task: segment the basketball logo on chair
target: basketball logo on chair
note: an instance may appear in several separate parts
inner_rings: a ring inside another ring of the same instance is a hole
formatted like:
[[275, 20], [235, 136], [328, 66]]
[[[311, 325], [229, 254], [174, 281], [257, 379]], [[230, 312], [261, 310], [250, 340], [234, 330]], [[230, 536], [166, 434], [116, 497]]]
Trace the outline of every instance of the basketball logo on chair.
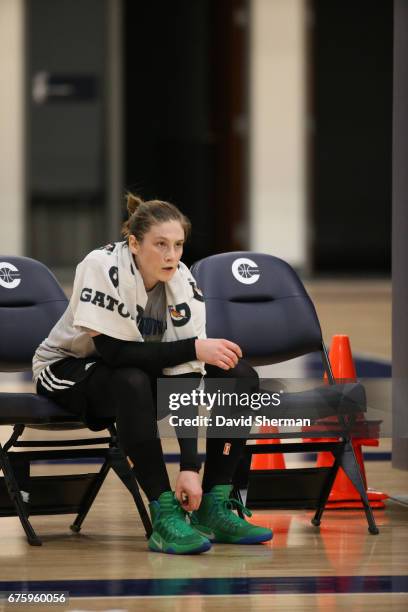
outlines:
[[5, 288], [9, 289], [13, 289], [17, 287], [21, 282], [20, 273], [18, 269], [12, 264], [7, 262], [0, 262], [0, 285]]
[[253, 284], [257, 282], [260, 277], [260, 273], [258, 265], [252, 260], [248, 258], [237, 258], [232, 264], [232, 272], [235, 279], [244, 284]]

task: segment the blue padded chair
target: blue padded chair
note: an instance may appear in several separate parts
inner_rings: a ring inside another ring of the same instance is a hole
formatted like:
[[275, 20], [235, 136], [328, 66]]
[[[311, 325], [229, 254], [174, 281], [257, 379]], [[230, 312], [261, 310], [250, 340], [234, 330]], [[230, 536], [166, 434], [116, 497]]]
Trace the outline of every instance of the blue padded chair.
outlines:
[[[317, 389], [294, 393], [284, 393], [281, 407], [273, 410], [272, 416], [277, 418], [295, 416], [314, 419], [331, 417], [319, 431], [312, 429], [306, 433], [289, 432], [249, 434], [251, 439], [296, 438], [330, 438], [328, 442], [307, 441], [278, 444], [246, 445], [245, 455], [235, 477], [234, 494], [239, 498], [243, 489], [247, 489], [249, 499], [252, 482], [260, 497], [251, 507], [311, 507], [316, 509], [312, 524], [319, 524], [339, 467], [343, 468], [360, 494], [371, 534], [377, 534], [378, 530], [368, 500], [362, 476], [351, 442], [352, 432], [362, 425], [356, 421], [357, 415], [365, 410], [365, 391], [361, 384], [336, 384], [322, 337], [320, 325], [314, 306], [296, 272], [284, 261], [270, 255], [252, 252], [233, 252], [210, 256], [195, 263], [191, 269], [199, 288], [203, 291], [206, 307], [208, 336], [226, 338], [237, 343], [242, 348], [244, 357], [255, 365], [274, 364], [317, 351], [321, 354], [323, 369], [327, 374], [330, 385], [323, 385]], [[322, 450], [331, 451], [335, 459], [332, 468], [304, 468], [297, 470], [275, 470], [250, 472], [252, 454], [264, 453], [309, 452]], [[272, 486], [274, 501], [271, 506], [266, 502]], [[305, 497], [299, 500], [296, 496], [300, 489]]]
[[[30, 515], [77, 513], [71, 528], [75, 533], [80, 531], [82, 523], [109, 471], [113, 469], [131, 493], [142, 520], [148, 538], [151, 532], [151, 524], [134, 475], [118, 446], [116, 431], [113, 423], [108, 425], [109, 435], [105, 437], [64, 440], [52, 440], [52, 433], [43, 441], [24, 441], [19, 439], [26, 427], [41, 429], [75, 429], [87, 427], [77, 417], [47, 398], [31, 393], [18, 393], [0, 392], [0, 425], [13, 426], [13, 433], [7, 442], [0, 446], [0, 468], [4, 474], [0, 481], [0, 516], [19, 516], [30, 545], [41, 545], [41, 541], [35, 532], [29, 520]], [[42, 263], [25, 257], [0, 256], [0, 371], [19, 371], [30, 370], [34, 351], [66, 309], [68, 302], [64, 292], [51, 272]], [[90, 461], [96, 457], [103, 463], [98, 473], [57, 476], [30, 476], [30, 462], [38, 460], [83, 459]], [[13, 448], [21, 447], [47, 449], [13, 452]], [[99, 445], [104, 444], [103, 448], [67, 448]]]

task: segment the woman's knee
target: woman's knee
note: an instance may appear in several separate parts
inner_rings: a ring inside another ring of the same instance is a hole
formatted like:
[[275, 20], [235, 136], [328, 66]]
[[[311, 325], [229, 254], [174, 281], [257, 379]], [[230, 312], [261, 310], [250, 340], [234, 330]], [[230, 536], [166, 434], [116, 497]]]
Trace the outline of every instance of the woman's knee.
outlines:
[[240, 358], [236, 366], [227, 370], [223, 370], [215, 366], [210, 365], [206, 364], [207, 378], [225, 378], [223, 379], [236, 378], [234, 379], [241, 378], [251, 379], [254, 381], [259, 381], [258, 375], [255, 369], [246, 361]]
[[231, 375], [238, 377], [252, 378], [259, 379], [258, 375], [256, 371], [248, 362], [243, 359], [239, 359], [236, 366], [230, 370]]
[[121, 367], [113, 370], [111, 381], [114, 387], [116, 392], [130, 392], [134, 398], [135, 395], [151, 396], [152, 388], [152, 383], [148, 374], [139, 368], [129, 367]]
[[206, 389], [216, 390], [220, 387], [216, 379], [225, 379], [225, 389], [231, 390], [231, 385], [233, 385], [232, 391], [239, 393], [251, 393], [259, 391], [259, 377], [256, 371], [249, 363], [244, 360], [240, 359], [235, 367], [228, 370], [223, 370], [214, 366], [207, 366], [206, 364], [207, 376]]

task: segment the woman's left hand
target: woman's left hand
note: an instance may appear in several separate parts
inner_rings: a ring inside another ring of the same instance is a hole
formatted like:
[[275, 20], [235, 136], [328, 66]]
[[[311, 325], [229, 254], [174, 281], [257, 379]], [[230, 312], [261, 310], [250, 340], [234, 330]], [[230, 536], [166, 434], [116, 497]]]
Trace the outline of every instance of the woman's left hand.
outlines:
[[178, 476], [176, 481], [175, 492], [176, 497], [179, 501], [183, 509], [191, 512], [198, 509], [200, 505], [202, 496], [202, 489], [199, 475], [193, 471], [181, 471]]

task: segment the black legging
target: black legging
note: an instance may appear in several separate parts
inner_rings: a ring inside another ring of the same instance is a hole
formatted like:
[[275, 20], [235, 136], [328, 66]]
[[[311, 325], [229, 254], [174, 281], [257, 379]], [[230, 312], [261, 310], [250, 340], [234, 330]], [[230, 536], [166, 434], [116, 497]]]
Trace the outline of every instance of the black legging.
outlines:
[[[87, 411], [86, 415], [89, 422], [104, 419], [116, 421], [119, 442], [123, 451], [132, 461], [136, 478], [149, 500], [157, 499], [161, 493], [171, 488], [164, 460], [161, 442], [157, 432], [155, 389], [156, 381], [142, 370], [134, 367], [112, 368], [101, 362], [89, 377], [81, 385], [81, 393], [86, 397]], [[214, 485], [230, 483], [240, 458], [246, 439], [223, 439], [206, 437], [206, 459], [203, 480], [203, 491], [208, 492]], [[241, 359], [235, 368], [225, 371], [213, 366], [206, 365], [207, 378], [229, 378], [240, 379], [245, 386], [255, 390], [258, 386], [258, 376], [251, 366]], [[230, 444], [228, 455], [223, 453], [226, 442]], [[198, 378], [199, 374], [190, 374]]]

